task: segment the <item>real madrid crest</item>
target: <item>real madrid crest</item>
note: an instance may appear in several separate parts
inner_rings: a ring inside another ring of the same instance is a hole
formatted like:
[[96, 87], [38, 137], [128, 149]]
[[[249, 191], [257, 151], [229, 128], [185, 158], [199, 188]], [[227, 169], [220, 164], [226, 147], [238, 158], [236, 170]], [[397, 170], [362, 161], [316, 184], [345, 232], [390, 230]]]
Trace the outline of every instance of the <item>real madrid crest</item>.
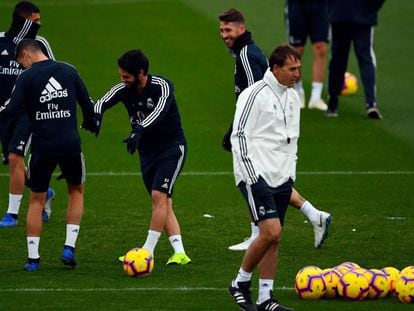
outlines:
[[152, 98], [148, 98], [147, 101], [147, 107], [148, 109], [152, 109], [154, 106], [154, 104]]

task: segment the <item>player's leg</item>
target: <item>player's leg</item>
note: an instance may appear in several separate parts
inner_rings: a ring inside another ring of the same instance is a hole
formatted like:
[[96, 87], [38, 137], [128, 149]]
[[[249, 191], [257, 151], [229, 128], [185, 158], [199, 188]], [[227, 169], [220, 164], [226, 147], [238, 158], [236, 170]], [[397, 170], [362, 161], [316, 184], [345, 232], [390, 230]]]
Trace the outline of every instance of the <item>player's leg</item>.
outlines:
[[[286, 27], [288, 34], [288, 41], [290, 45], [294, 46], [301, 56], [303, 56], [304, 48], [308, 34], [308, 27], [307, 4], [302, 2], [296, 1], [287, 1], [285, 8], [285, 19]], [[302, 80], [300, 77], [293, 87], [298, 93], [300, 98], [301, 104], [301, 108], [305, 108], [305, 92], [303, 86]]]
[[7, 122], [7, 128], [2, 128], [2, 130], [7, 132], [2, 134], [3, 148], [7, 150], [10, 177], [9, 182], [9, 203], [7, 212], [4, 218], [0, 222], [0, 227], [10, 227], [18, 224], [18, 221], [17, 221], [23, 195], [25, 183], [25, 169], [24, 158], [27, 148], [30, 144], [30, 123], [26, 120], [22, 119], [22, 122], [11, 121]]
[[[237, 275], [235, 279], [233, 279], [228, 289], [228, 291], [238, 305], [241, 310], [256, 310], [256, 305], [252, 302], [250, 290], [252, 273], [254, 269], [259, 263], [268, 249], [269, 245], [269, 235], [266, 229], [269, 228], [273, 229], [275, 226], [266, 226], [267, 223], [273, 224], [275, 219], [258, 219], [266, 214], [265, 208], [274, 205], [273, 198], [266, 190], [268, 187], [267, 183], [261, 177], [258, 182], [252, 187], [243, 182], [239, 183], [238, 187], [247, 203], [253, 218], [256, 222], [260, 221], [260, 227], [261, 229], [258, 236], [249, 246], [245, 254]], [[259, 211], [257, 207], [261, 206]]]
[[324, 75], [326, 63], [327, 46], [327, 42], [317, 42], [312, 44], [313, 55], [312, 76], [312, 88], [311, 95], [308, 106], [311, 109], [317, 109], [322, 111], [326, 111], [328, 107], [322, 98], [322, 94], [324, 79]]
[[[17, 122], [10, 122], [6, 134], [1, 134], [2, 138], [3, 148], [7, 146], [8, 154], [8, 159], [10, 175], [9, 198], [9, 203], [7, 212], [4, 218], [0, 222], [0, 227], [7, 227], [19, 224], [17, 220], [23, 195], [26, 179], [26, 168], [24, 162], [24, 158], [30, 146], [31, 142], [30, 123], [28, 120], [21, 119]], [[45, 204], [45, 211], [42, 212], [43, 221], [49, 220], [51, 212], [51, 201], [55, 195], [55, 193], [50, 187], [47, 192], [47, 196]]]
[[192, 262], [191, 260], [186, 254], [184, 247], [180, 226], [174, 211], [172, 197], [175, 184], [185, 162], [186, 156], [186, 145], [177, 145], [166, 150], [162, 158], [159, 162], [158, 169], [154, 181], [153, 188], [166, 193], [167, 197], [167, 215], [164, 227], [171, 245], [174, 249], [174, 253], [167, 262], [167, 265], [175, 264], [184, 265]]
[[328, 236], [328, 227], [332, 220], [332, 218], [330, 214], [324, 211], [322, 211], [313, 206], [311, 202], [302, 197], [298, 191], [294, 188], [292, 188], [292, 192], [290, 198], [289, 204], [294, 207], [300, 210], [309, 220], [312, 224], [314, 229], [315, 243], [315, 247], [319, 248]]
[[271, 223], [266, 220], [259, 223], [260, 231], [267, 232], [268, 238], [270, 243], [268, 249], [259, 264], [259, 290], [257, 304], [257, 310], [275, 310], [288, 311], [293, 309], [280, 305], [273, 295], [274, 278], [278, 267], [278, 260], [281, 236], [285, 215], [291, 195], [293, 182], [291, 180], [276, 188], [269, 188], [273, 194], [273, 204], [272, 211], [274, 208], [277, 212], [273, 214], [267, 209], [265, 218], [267, 217], [274, 222]]
[[[259, 228], [257, 224], [253, 219], [254, 219], [250, 209], [249, 207], [247, 208], [250, 221], [251, 234], [250, 237], [246, 238], [241, 242], [240, 243], [229, 246], [229, 250], [238, 251], [243, 251], [247, 250], [250, 245], [255, 239], [258, 236], [259, 232]], [[238, 187], [246, 201], [247, 203], [248, 201], [248, 195], [245, 187]]]
[[326, 4], [322, 1], [316, 1], [314, 2], [309, 2], [309, 33], [312, 44], [313, 55], [312, 76], [312, 90], [308, 106], [311, 109], [316, 109], [326, 111], [327, 107], [326, 103], [322, 100], [321, 96], [323, 87], [326, 62], [328, 42], [329, 25], [328, 18], [328, 9]]
[[362, 83], [364, 88], [366, 105], [367, 116], [372, 119], [381, 119], [382, 117], [377, 106], [376, 99], [376, 59], [373, 46], [374, 34], [374, 27], [366, 25], [360, 25], [356, 27], [354, 35], [354, 48], [358, 61]]
[[63, 175], [67, 182], [68, 194], [68, 201], [66, 213], [66, 237], [62, 253], [60, 258], [63, 264], [73, 267], [77, 265], [75, 258], [75, 250], [80, 228], [81, 221], [84, 210], [84, 185], [86, 176], [85, 167], [85, 160], [83, 154], [81, 153], [77, 155], [62, 157], [59, 158], [59, 165]]
[[182, 238], [180, 226], [177, 219], [173, 209], [172, 200], [171, 198], [167, 198], [167, 218], [165, 226], [165, 230], [171, 245], [174, 249], [174, 253], [172, 257], [171, 256], [167, 262], [167, 265], [176, 264], [183, 265], [191, 263], [191, 259], [186, 254]]
[[329, 66], [329, 72], [328, 85], [329, 97], [327, 115], [329, 117], [336, 117], [339, 103], [338, 100], [343, 84], [344, 77], [347, 67], [349, 53], [351, 45], [351, 31], [352, 25], [345, 23], [331, 23], [332, 38], [331, 51], [331, 58]]
[[52, 159], [43, 157], [39, 155], [33, 155], [29, 158], [28, 169], [30, 178], [29, 181], [30, 187], [29, 206], [27, 216], [27, 224], [26, 228], [27, 232], [28, 261], [24, 268], [28, 271], [35, 271], [39, 269], [40, 256], [39, 251], [39, 246], [42, 229], [42, 211], [46, 198], [46, 194], [53, 171], [57, 163]]

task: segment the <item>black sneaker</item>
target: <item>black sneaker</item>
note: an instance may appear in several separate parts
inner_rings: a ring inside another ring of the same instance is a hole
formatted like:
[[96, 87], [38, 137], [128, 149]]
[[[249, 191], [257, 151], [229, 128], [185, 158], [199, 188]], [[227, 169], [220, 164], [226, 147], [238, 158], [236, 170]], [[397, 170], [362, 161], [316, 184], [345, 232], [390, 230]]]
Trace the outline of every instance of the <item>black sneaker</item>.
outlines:
[[373, 119], [382, 119], [382, 116], [379, 110], [376, 106], [372, 106], [374, 107], [370, 107], [366, 110], [368, 118]]
[[278, 303], [278, 300], [273, 297], [273, 293], [271, 290], [270, 294], [271, 298], [267, 300], [260, 304], [257, 304], [257, 310], [260, 311], [294, 311], [294, 309], [283, 306]]
[[257, 310], [256, 305], [252, 302], [250, 293], [250, 289], [251, 281], [247, 281], [249, 282], [239, 282], [237, 283], [238, 287], [233, 287], [233, 283], [229, 286], [228, 291], [238, 305], [240, 309], [240, 310], [251, 311], [255, 311]]
[[326, 117], [333, 118], [334, 118], [338, 117], [338, 113], [337, 110], [333, 110], [328, 108], [328, 109], [325, 113]]

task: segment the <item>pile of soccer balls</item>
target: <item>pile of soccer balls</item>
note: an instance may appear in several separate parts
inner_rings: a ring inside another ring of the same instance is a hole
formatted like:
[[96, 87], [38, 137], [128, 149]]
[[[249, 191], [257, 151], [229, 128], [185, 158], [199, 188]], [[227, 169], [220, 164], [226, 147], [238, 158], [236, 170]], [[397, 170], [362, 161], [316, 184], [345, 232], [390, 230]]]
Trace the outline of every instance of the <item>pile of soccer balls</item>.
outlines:
[[305, 267], [298, 272], [295, 279], [295, 290], [301, 299], [308, 300], [313, 300], [321, 298], [342, 298], [346, 300], [380, 299], [385, 297], [389, 294], [393, 295], [402, 303], [414, 303], [414, 266], [409, 266], [400, 271], [393, 267], [386, 267], [380, 270], [376, 269], [366, 269], [353, 262], [345, 262], [335, 267], [322, 270], [315, 266], [309, 266]]
[[141, 248], [132, 248], [124, 257], [123, 264], [123, 268], [126, 273], [130, 276], [135, 277], [143, 277], [149, 275], [153, 269], [154, 265], [154, 260], [151, 254], [147, 249]]

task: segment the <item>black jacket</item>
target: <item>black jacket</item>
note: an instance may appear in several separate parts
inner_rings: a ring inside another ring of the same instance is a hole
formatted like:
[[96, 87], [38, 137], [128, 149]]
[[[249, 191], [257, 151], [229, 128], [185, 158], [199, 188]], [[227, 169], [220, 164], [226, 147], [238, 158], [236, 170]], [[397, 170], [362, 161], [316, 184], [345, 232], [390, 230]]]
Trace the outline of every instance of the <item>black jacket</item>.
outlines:
[[372, 26], [377, 25], [377, 21], [378, 17], [377, 14], [379, 10], [382, 6], [385, 0], [328, 0], [328, 20], [331, 22], [342, 22], [360, 24], [370, 25]]

